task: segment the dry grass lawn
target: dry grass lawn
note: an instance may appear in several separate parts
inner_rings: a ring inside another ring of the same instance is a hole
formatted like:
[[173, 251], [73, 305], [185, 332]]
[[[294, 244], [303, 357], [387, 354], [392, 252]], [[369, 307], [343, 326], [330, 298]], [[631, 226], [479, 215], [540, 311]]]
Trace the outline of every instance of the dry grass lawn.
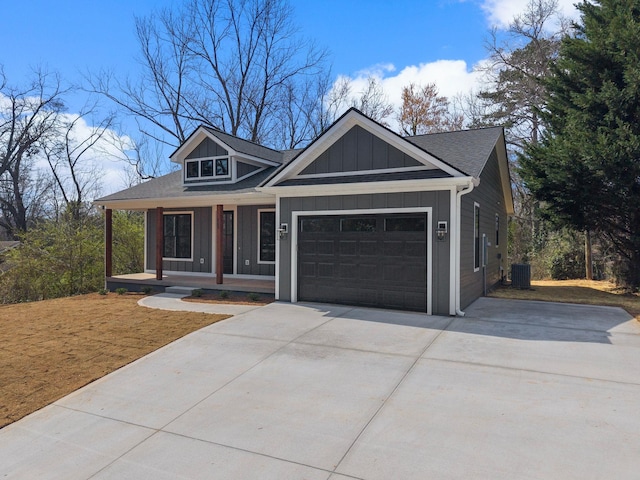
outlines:
[[500, 287], [492, 292], [489, 296], [500, 298], [549, 301], [621, 307], [634, 316], [636, 320], [640, 321], [640, 294], [631, 294], [625, 292], [611, 283], [606, 281], [568, 280], [563, 281], [545, 280], [543, 281], [531, 281], [531, 289], [525, 290], [508, 287]]
[[137, 306], [141, 295], [135, 294], [101, 296], [97, 294], [81, 296], [14, 305], [0, 306], [0, 428], [149, 353], [195, 330], [229, 317], [225, 315], [164, 311]]

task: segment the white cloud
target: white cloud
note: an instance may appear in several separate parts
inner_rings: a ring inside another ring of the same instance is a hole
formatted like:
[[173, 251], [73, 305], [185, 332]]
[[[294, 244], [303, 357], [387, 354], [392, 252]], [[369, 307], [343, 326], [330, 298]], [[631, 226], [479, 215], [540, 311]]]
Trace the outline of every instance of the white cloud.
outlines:
[[[333, 86], [339, 85], [340, 81], [346, 78], [351, 82], [350, 99], [346, 102], [351, 105], [351, 100], [358, 98], [366, 89], [369, 77], [374, 77], [382, 87], [387, 98], [397, 112], [403, 103], [401, 98], [402, 88], [412, 83], [421, 86], [429, 84], [435, 84], [441, 96], [447, 96], [450, 100], [459, 95], [463, 95], [478, 89], [482, 81], [482, 74], [469, 66], [464, 60], [439, 60], [434, 62], [408, 66], [399, 71], [389, 64], [382, 70], [378, 66], [362, 69], [352, 77], [339, 76]], [[387, 123], [394, 130], [396, 126], [395, 118], [386, 118]], [[349, 105], [344, 105], [345, 111]]]
[[[516, 16], [522, 14], [526, 9], [531, 0], [484, 0], [482, 3], [482, 9], [486, 12], [490, 25], [503, 29], [507, 28]], [[574, 19], [578, 19], [578, 12], [574, 5], [577, 0], [558, 0], [558, 8], [561, 14], [569, 18]]]

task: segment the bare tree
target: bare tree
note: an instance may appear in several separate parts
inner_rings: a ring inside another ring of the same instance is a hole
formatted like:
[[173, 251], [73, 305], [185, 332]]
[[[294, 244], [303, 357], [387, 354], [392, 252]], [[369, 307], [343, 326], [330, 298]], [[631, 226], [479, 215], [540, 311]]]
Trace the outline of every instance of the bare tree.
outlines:
[[[141, 49], [140, 61], [145, 72], [140, 82], [118, 80], [107, 74], [89, 78], [90, 90], [105, 95], [138, 119], [141, 132], [150, 138], [174, 146], [181, 144], [197, 124], [207, 124], [252, 141], [280, 147], [283, 140], [281, 129], [301, 126], [290, 117], [301, 118], [300, 108], [306, 104], [304, 82], [322, 73], [326, 54], [312, 43], [301, 38], [291, 21], [293, 11], [286, 0], [187, 0], [178, 10], [164, 10], [148, 17], [136, 19], [137, 34]], [[286, 147], [295, 144], [307, 136], [299, 131], [286, 135]]]
[[352, 106], [356, 108], [369, 117], [388, 127], [386, 119], [393, 113], [394, 109], [393, 105], [389, 102], [381, 84], [374, 76], [368, 76], [366, 88], [360, 92], [357, 97], [352, 100]]
[[60, 115], [57, 128], [57, 136], [42, 144], [42, 151], [51, 170], [55, 187], [56, 194], [60, 196], [68, 212], [73, 220], [79, 220], [88, 205], [88, 201], [92, 193], [96, 193], [99, 189], [99, 176], [95, 169], [93, 162], [84, 162], [89, 156], [98, 154], [107, 155], [99, 143], [110, 142], [108, 137], [115, 120], [114, 114], [107, 115], [89, 128], [89, 135], [81, 135], [78, 131], [79, 126], [89, 118], [93, 120], [97, 105], [93, 104], [82, 109], [78, 115]]
[[3, 214], [0, 224], [11, 238], [28, 228], [30, 218], [30, 209], [37, 212], [41, 206], [31, 203], [43, 197], [30, 189], [35, 185], [43, 186], [40, 180], [33, 180], [34, 159], [40, 151], [42, 145], [55, 136], [59, 118], [64, 106], [62, 99], [64, 92], [59, 77], [42, 70], [36, 70], [27, 86], [22, 88], [9, 86], [5, 76], [0, 72], [0, 206]]
[[436, 85], [432, 83], [422, 86], [412, 83], [402, 88], [402, 104], [397, 119], [402, 133], [409, 135], [417, 135], [447, 131], [458, 130], [462, 128], [463, 118], [460, 114], [451, 113], [452, 108], [447, 97], [439, 95]]

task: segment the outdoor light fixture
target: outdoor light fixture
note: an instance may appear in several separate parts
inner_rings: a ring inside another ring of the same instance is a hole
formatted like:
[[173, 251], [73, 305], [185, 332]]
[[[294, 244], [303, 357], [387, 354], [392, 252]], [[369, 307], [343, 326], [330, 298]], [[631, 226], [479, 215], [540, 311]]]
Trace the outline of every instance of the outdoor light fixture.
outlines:
[[288, 232], [288, 224], [284, 223], [283, 222], [277, 230], [279, 235], [280, 240], [281, 239], [285, 238]]
[[438, 241], [442, 241], [446, 240], [447, 232], [447, 222], [445, 221], [438, 221], [436, 231]]

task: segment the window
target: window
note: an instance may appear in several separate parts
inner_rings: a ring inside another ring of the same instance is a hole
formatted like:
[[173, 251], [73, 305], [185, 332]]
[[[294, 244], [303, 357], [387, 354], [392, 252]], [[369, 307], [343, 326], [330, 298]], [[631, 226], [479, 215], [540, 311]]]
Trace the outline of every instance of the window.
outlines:
[[425, 215], [420, 216], [404, 217], [393, 217], [385, 218], [385, 232], [425, 232]]
[[478, 203], [474, 203], [474, 271], [479, 270], [480, 266], [480, 255], [481, 251], [480, 248], [481, 244], [480, 231], [480, 207]]
[[164, 247], [163, 256], [166, 258], [179, 259], [192, 259], [192, 213], [172, 213], [164, 215], [164, 223], [163, 227], [164, 237]]
[[498, 247], [500, 238], [499, 234], [500, 226], [500, 218], [498, 214], [496, 214], [495, 217], [495, 246]]
[[276, 230], [275, 211], [271, 210], [258, 210], [259, 224], [259, 228], [258, 263], [271, 263], [275, 262], [276, 243], [275, 240]]
[[186, 179], [197, 179], [228, 178], [230, 177], [229, 158], [225, 156], [226, 157], [200, 160], [196, 160], [186, 161], [185, 165], [186, 175]]
[[228, 160], [229, 159], [217, 159], [216, 162], [216, 176], [229, 176]]
[[339, 231], [339, 225], [338, 218], [334, 217], [325, 218], [304, 218], [300, 220], [301, 228], [300, 226], [302, 232], [327, 233], [335, 232]]
[[199, 162], [195, 161], [191, 161], [193, 162], [187, 162], [187, 178], [195, 178], [199, 177]]
[[205, 160], [199, 163], [201, 163], [201, 176], [204, 177], [209, 177], [213, 176], [214, 173], [213, 168], [213, 160]]
[[347, 218], [341, 219], [341, 232], [376, 232], [376, 218], [365, 217], [363, 218]]

